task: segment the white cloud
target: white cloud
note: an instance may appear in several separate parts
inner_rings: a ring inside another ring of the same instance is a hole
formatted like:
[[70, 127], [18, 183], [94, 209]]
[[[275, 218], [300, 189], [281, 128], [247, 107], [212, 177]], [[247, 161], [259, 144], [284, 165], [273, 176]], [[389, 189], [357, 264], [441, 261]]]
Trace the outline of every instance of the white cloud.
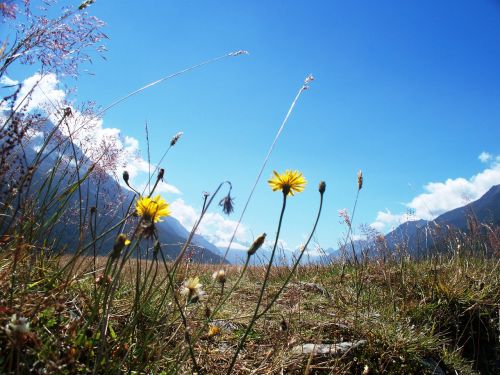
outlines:
[[[59, 82], [55, 74], [51, 73], [43, 76], [36, 74], [24, 80], [20, 91], [18, 95], [17, 104], [27, 105], [26, 111], [37, 109], [44, 111], [52, 122], [60, 121], [62, 109], [68, 107], [72, 108], [72, 116], [68, 118], [67, 125], [60, 128], [65, 137], [71, 134], [74, 141], [85, 155], [93, 162], [98, 162], [107, 173], [117, 176], [121, 185], [125, 187], [124, 181], [120, 178], [124, 169], [129, 173], [131, 185], [138, 188], [145, 187], [149, 171], [156, 169], [139, 155], [139, 140], [129, 136], [122, 136], [121, 129], [104, 127], [102, 119], [92, 117], [92, 112], [80, 111], [67, 103], [65, 92], [59, 88]], [[178, 188], [165, 182], [160, 182], [157, 187], [157, 193], [182, 194]], [[8, 78], [6, 82], [16, 82]], [[32, 89], [31, 95], [25, 99]]]
[[422, 219], [432, 219], [447, 211], [460, 207], [470, 202], [478, 199], [494, 185], [500, 184], [500, 163], [495, 162], [492, 166], [477, 174], [468, 179], [462, 178], [448, 179], [444, 182], [434, 182], [427, 184], [424, 188], [427, 192], [416, 197], [406, 205], [415, 210], [415, 217]]
[[493, 156], [490, 153], [486, 152], [483, 151], [478, 157], [479, 160], [483, 163], [485, 163], [492, 159]]
[[477, 200], [490, 189], [494, 185], [500, 184], [500, 161], [497, 156], [490, 155], [482, 158], [487, 160], [493, 161], [490, 166], [481, 172], [467, 179], [462, 177], [452, 179], [448, 179], [444, 182], [431, 182], [424, 186], [425, 192], [415, 197], [409, 202], [404, 205], [415, 213], [410, 217], [404, 214], [393, 214], [388, 210], [378, 212], [375, 222], [370, 225], [380, 231], [385, 231], [410, 219], [420, 219], [431, 220], [444, 213], [451, 210], [465, 205], [470, 202]]
[[58, 109], [63, 108], [63, 104], [65, 99], [65, 92], [57, 87], [59, 82], [55, 74], [51, 73], [43, 76], [41, 74], [37, 73], [23, 81], [22, 86], [18, 94], [15, 106], [26, 106], [26, 110], [30, 111], [34, 109], [40, 109], [44, 110], [48, 113], [54, 112], [54, 106]]
[[374, 223], [371, 224], [372, 227], [377, 230], [382, 232], [386, 230], [394, 228], [406, 221], [408, 215], [394, 214], [389, 210], [387, 209], [384, 211], [379, 211], [376, 218]]
[[10, 78], [5, 75], [3, 75], [0, 79], [0, 84], [2, 84], [8, 86], [13, 86], [18, 84], [20, 82], [15, 80], [14, 80]]
[[[197, 233], [201, 235], [216, 246], [222, 248], [227, 247], [237, 225], [237, 221], [229, 219], [219, 213], [207, 212], [199, 226]], [[183, 199], [178, 198], [171, 203], [172, 216], [179, 220], [181, 224], [189, 230], [192, 228], [199, 217], [200, 211], [185, 203]], [[243, 224], [240, 224], [236, 233], [231, 249], [241, 250], [249, 248], [246, 244], [250, 242], [249, 232]]]

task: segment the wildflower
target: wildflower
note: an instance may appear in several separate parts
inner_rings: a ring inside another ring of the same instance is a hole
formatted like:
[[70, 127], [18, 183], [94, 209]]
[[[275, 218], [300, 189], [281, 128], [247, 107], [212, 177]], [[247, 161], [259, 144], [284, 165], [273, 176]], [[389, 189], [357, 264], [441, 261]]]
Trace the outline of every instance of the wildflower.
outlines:
[[218, 205], [223, 207], [223, 211], [226, 215], [230, 215], [234, 210], [233, 204], [234, 200], [231, 196], [229, 192], [219, 203], [220, 204]]
[[215, 336], [219, 334], [220, 334], [221, 331], [220, 328], [214, 325], [210, 325], [209, 328], [207, 335], [208, 338], [214, 337]]
[[11, 317], [10, 321], [4, 328], [5, 331], [8, 336], [12, 336], [14, 334], [18, 334], [16, 333], [23, 334], [27, 333], [30, 331], [28, 319], [26, 318], [21, 317], [17, 318], [17, 314], [13, 314]]
[[363, 183], [363, 175], [361, 170], [359, 170], [358, 173], [358, 190], [361, 190]]
[[226, 280], [226, 275], [225, 270], [221, 269], [220, 270], [213, 273], [212, 277], [213, 279], [221, 284], [225, 284]]
[[347, 209], [340, 209], [338, 212], [339, 218], [340, 216], [349, 227], [351, 226], [351, 219], [350, 217]]
[[195, 278], [190, 278], [184, 281], [183, 285], [180, 291], [181, 295], [185, 296], [188, 302], [195, 303], [204, 298], [206, 294], [202, 289], [202, 285], [199, 281], [199, 277], [193, 277]]
[[286, 170], [286, 172], [279, 174], [274, 170], [274, 176], [268, 182], [273, 191], [282, 190], [283, 194], [287, 195], [289, 194], [293, 196], [295, 192], [302, 192], [304, 189], [307, 182], [302, 173], [298, 171]]
[[263, 233], [256, 239], [248, 250], [247, 252], [248, 256], [254, 255], [256, 251], [261, 247], [264, 242], [266, 237], [266, 233]]
[[177, 132], [179, 133], [175, 134], [173, 138], [171, 139], [170, 146], [174, 146], [183, 134], [183, 132]]
[[140, 197], [136, 204], [136, 210], [139, 216], [140, 216], [145, 220], [154, 223], [159, 222], [161, 217], [168, 216], [171, 214], [168, 203], [159, 195], [158, 195], [153, 198], [147, 197]]

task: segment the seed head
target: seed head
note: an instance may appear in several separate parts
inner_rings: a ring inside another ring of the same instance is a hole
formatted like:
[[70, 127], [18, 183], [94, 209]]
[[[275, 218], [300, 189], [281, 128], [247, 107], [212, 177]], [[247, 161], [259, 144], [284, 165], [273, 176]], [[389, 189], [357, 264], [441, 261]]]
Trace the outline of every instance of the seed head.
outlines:
[[249, 53], [248, 51], [244, 50], [240, 50], [233, 52], [229, 53], [230, 57], [231, 56], [248, 55]]
[[174, 135], [172, 139], [171, 138], [170, 146], [174, 146], [183, 134], [183, 132], [178, 132], [178, 133]]
[[220, 270], [213, 273], [212, 277], [213, 279], [221, 284], [225, 284], [226, 280], [226, 274], [225, 270], [221, 269]]
[[363, 175], [361, 170], [359, 170], [358, 173], [358, 190], [361, 190], [363, 185]]
[[263, 233], [256, 239], [248, 250], [247, 252], [248, 256], [252, 256], [263, 244], [265, 240], [266, 236], [266, 233]]
[[304, 84], [307, 84], [314, 80], [314, 76], [311, 74], [309, 74], [304, 81]]
[[83, 10], [93, 3], [94, 3], [95, 0], [87, 0], [85, 1], [80, 5], [78, 9], [81, 10]]
[[234, 199], [231, 197], [230, 192], [225, 197], [221, 199], [220, 203], [219, 201], [219, 206], [221, 206], [223, 210], [223, 211], [226, 215], [230, 215], [234, 210]]
[[66, 117], [71, 117], [72, 115], [72, 111], [71, 107], [65, 107], [63, 111], [63, 115]]
[[162, 168], [161, 167], [158, 173], [157, 180], [159, 180], [163, 181], [165, 170]]
[[206, 293], [202, 289], [202, 285], [199, 281], [199, 277], [193, 277], [195, 278], [190, 278], [184, 281], [180, 291], [181, 295], [185, 296], [189, 303], [195, 303], [202, 299], [206, 298]]
[[122, 174], [123, 179], [128, 186], [129, 179], [129, 175], [128, 171], [124, 170], [126, 171], [123, 171], [123, 176]]
[[23, 334], [28, 333], [30, 329], [28, 319], [23, 317], [19, 317], [18, 319], [16, 314], [12, 314], [10, 321], [4, 328], [5, 331], [8, 336], [11, 336], [15, 334]]
[[320, 194], [324, 194], [324, 193], [326, 189], [326, 183], [323, 181], [321, 181], [319, 185], [318, 191], [319, 189]]

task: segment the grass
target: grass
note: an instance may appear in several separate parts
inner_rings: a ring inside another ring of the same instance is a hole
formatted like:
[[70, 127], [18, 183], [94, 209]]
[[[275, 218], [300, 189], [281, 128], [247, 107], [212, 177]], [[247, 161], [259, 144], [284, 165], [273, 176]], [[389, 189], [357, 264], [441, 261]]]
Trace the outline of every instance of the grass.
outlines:
[[[241, 50], [190, 67], [142, 87], [97, 112], [91, 108], [80, 110], [60, 102], [45, 110], [31, 110], [26, 106], [43, 77], [20, 99], [21, 85], [14, 85], [12, 94], [0, 101], [5, 111], [0, 119], [0, 302], [0, 373], [13, 374], [193, 374], [402, 374], [497, 374], [500, 355], [500, 315], [499, 229], [488, 226], [486, 234], [478, 223], [468, 231], [440, 238], [425, 259], [411, 259], [404, 244], [391, 252], [381, 235], [375, 235], [375, 253], [356, 253], [352, 236], [354, 215], [364, 180], [360, 170], [353, 214], [341, 213], [348, 229], [339, 263], [328, 259], [324, 264], [301, 264], [303, 250], [290, 266], [273, 264], [289, 191], [300, 193], [306, 185], [301, 172], [289, 170], [272, 178], [271, 188], [282, 193], [283, 202], [274, 237], [272, 254], [267, 264], [252, 267], [250, 260], [266, 240], [264, 233], [250, 246], [245, 266], [199, 264], [189, 261], [192, 237], [217, 196], [226, 214], [232, 213], [231, 182], [223, 181], [212, 194], [205, 193], [202, 211], [179, 253], [167, 255], [155, 223], [169, 212], [168, 203], [154, 193], [165, 172], [157, 163], [146, 192], [139, 193], [120, 164], [120, 149], [111, 144], [96, 145], [82, 137], [81, 131], [92, 133], [93, 121], [110, 108], [156, 84], [224, 58], [247, 53]], [[87, 3], [56, 18], [32, 17], [28, 4], [25, 15], [30, 27], [18, 29], [20, 38], [0, 44], [0, 79], [14, 63], [26, 64], [24, 57], [36, 51], [44, 72], [76, 74], [78, 65], [91, 59], [83, 51], [105, 37], [99, 30], [103, 23], [80, 12], [92, 2]], [[313, 79], [311, 74], [300, 86], [266, 154], [237, 223], [241, 221], [277, 141], [301, 95]], [[111, 173], [120, 174], [135, 194], [126, 196], [110, 191]], [[319, 183], [319, 205], [305, 249], [313, 237], [320, 216], [326, 183]], [[160, 163], [182, 135], [178, 132], [167, 146]], [[66, 28], [69, 19], [81, 27]], [[65, 52], [67, 48], [76, 52], [70, 60]], [[218, 195], [223, 187], [230, 190], [223, 198]], [[34, 134], [42, 135], [34, 148]], [[61, 40], [59, 29], [69, 30]]]
[[[256, 322], [249, 334], [233, 370], [234, 374], [312, 373], [432, 373], [431, 366], [437, 366], [449, 373], [494, 373], [498, 354], [498, 313], [500, 297], [500, 276], [498, 261], [491, 259], [450, 258], [441, 260], [437, 269], [432, 261], [407, 262], [405, 283], [401, 282], [400, 265], [370, 263], [355, 271], [354, 266], [346, 269], [342, 280], [342, 264], [300, 266], [289, 284], [268, 313]], [[82, 258], [83, 263], [74, 273], [68, 284], [41, 282], [15, 290], [15, 300], [9, 304], [5, 288], [0, 294], [2, 327], [7, 325], [13, 313], [28, 318], [30, 331], [14, 339], [3, 331], [0, 335], [4, 370], [18, 366], [21, 374], [30, 369], [46, 369], [54, 373], [91, 373], [101, 343], [96, 323], [88, 321], [93, 312], [95, 290], [90, 258]], [[105, 342], [107, 355], [102, 369], [109, 373], [131, 370], [147, 373], [191, 373], [192, 365], [186, 355], [187, 346], [183, 324], [171, 301], [158, 310], [157, 306], [166, 286], [158, 283], [152, 296], [143, 304], [134, 334], [130, 334], [130, 312], [134, 307], [137, 260], [130, 259], [121, 278], [110, 316], [108, 333]], [[216, 307], [221, 288], [210, 277], [219, 268], [212, 265], [191, 264], [185, 270], [186, 275], [200, 275], [209, 299], [184, 306], [199, 371], [210, 374], [224, 374], [227, 370], [232, 356], [250, 321], [265, 271], [264, 267], [250, 267], [238, 288], [214, 317], [207, 321], [207, 310]], [[305, 343], [326, 344], [367, 340], [364, 345], [340, 355], [299, 355], [293, 348]], [[48, 261], [35, 260], [30, 272], [46, 281], [56, 274], [65, 258]], [[263, 306], [280, 287], [290, 271], [287, 267], [272, 268]], [[228, 266], [225, 289], [229, 289], [239, 275], [240, 267]], [[9, 259], [4, 257], [1, 263], [3, 285], [9, 277]], [[221, 328], [213, 337], [208, 335], [208, 324]], [[20, 261], [21, 265], [30, 263], [27, 255]], [[152, 261], [143, 260], [142, 268], [146, 269]], [[97, 262], [101, 267], [107, 262], [103, 256]], [[183, 276], [175, 284], [180, 288]], [[362, 283], [360, 294], [357, 284]], [[166, 274], [162, 269], [160, 279]]]

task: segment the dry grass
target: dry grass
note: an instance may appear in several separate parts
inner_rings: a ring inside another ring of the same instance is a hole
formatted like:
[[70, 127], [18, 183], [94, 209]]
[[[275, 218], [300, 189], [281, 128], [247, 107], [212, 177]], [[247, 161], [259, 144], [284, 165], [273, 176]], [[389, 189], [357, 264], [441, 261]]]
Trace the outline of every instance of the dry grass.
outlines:
[[[498, 315], [500, 296], [500, 275], [497, 261], [453, 258], [440, 261], [438, 267], [429, 261], [407, 263], [404, 284], [399, 265], [370, 263], [360, 269], [348, 268], [343, 277], [340, 265], [319, 266], [313, 265], [300, 267], [293, 279], [268, 313], [256, 322], [232, 372], [236, 374], [288, 374], [379, 373], [432, 373], [430, 367], [435, 364], [445, 371], [463, 373], [493, 373], [498, 351]], [[42, 366], [56, 373], [89, 372], [93, 362], [92, 349], [96, 348], [88, 333], [81, 332], [91, 311], [94, 280], [89, 259], [81, 258], [81, 263], [67, 285], [39, 284], [18, 294], [10, 308], [4, 290], [1, 295], [1, 324], [6, 325], [13, 312], [28, 318], [32, 331], [23, 339], [21, 348], [22, 366]], [[127, 340], [121, 340], [121, 332], [127, 328], [133, 303], [137, 260], [129, 260], [116, 296], [110, 320], [114, 332], [108, 341], [110, 355], [108, 369], [138, 369], [147, 373], [192, 372], [191, 364], [185, 353], [187, 349], [183, 325], [178, 315], [171, 314], [172, 300], [157, 314], [151, 312], [164, 287], [156, 284], [157, 291], [143, 308], [138, 328]], [[206, 308], [215, 308], [220, 294], [220, 286], [212, 281], [211, 274], [220, 267], [214, 265], [186, 264], [178, 275], [177, 289], [185, 277], [199, 275], [208, 294], [208, 300], [186, 306], [185, 311], [198, 364], [205, 374], [225, 374], [238, 342], [251, 317], [264, 271], [263, 267], [251, 267], [243, 278], [240, 286], [217, 314], [207, 323]], [[293, 348], [304, 343], [328, 344], [366, 339], [366, 344], [340, 355], [306, 355], [294, 353]], [[288, 271], [287, 267], [277, 267], [272, 271], [263, 306], [280, 287]], [[229, 289], [242, 268], [228, 265], [225, 291]], [[13, 343], [2, 331], [0, 336], [4, 358], [9, 358]], [[209, 338], [207, 324], [219, 327], [221, 332]], [[147, 334], [152, 337], [143, 349], [139, 343]], [[2, 275], [5, 280], [8, 269], [5, 258], [2, 263]], [[60, 267], [54, 261], [44, 272]], [[104, 257], [96, 263], [103, 268], [106, 261]], [[143, 261], [143, 270], [152, 261]], [[67, 256], [58, 260], [62, 264], [68, 260]]]

